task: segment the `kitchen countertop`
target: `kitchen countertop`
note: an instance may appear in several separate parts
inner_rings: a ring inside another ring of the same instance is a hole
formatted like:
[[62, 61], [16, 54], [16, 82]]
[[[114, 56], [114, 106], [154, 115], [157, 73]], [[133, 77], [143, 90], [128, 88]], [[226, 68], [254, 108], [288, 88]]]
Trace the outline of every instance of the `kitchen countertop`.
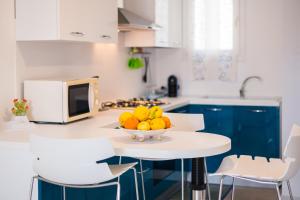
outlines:
[[[63, 125], [49, 124], [37, 124], [31, 123], [34, 129], [37, 129], [43, 131], [44, 129], [48, 133], [52, 131], [54, 136], [61, 137], [58, 135], [56, 135], [56, 132], [70, 134], [76, 135], [76, 131], [78, 133], [85, 131], [94, 130], [99, 128], [116, 122], [119, 115], [125, 110], [109, 110], [107, 111], [99, 112], [97, 115], [91, 118], [85, 119], [71, 123]], [[5, 142], [10, 145], [13, 145], [13, 143], [25, 144], [25, 145], [29, 144], [29, 133], [28, 135], [29, 130], [16, 131], [10, 130], [2, 130], [0, 133], [0, 145], [3, 145], [2, 142]]]
[[[123, 110], [109, 110], [107, 111], [101, 112], [96, 116], [92, 118], [79, 121], [65, 125], [36, 125], [27, 132], [23, 131], [15, 132], [5, 131], [0, 134], [0, 147], [12, 149], [21, 148], [29, 148], [30, 133], [45, 137], [52, 137], [58, 139], [91, 139], [100, 137], [104, 137], [110, 139], [115, 149], [116, 155], [123, 156], [150, 159], [167, 159], [188, 158], [205, 157], [219, 154], [230, 150], [231, 144], [230, 139], [223, 136], [212, 134], [198, 134], [194, 132], [173, 130], [167, 131], [164, 135], [164, 140], [151, 140], [143, 142], [134, 141], [121, 129], [114, 129], [112, 124], [116, 124], [118, 117]], [[172, 113], [168, 116], [172, 119]]]
[[[170, 103], [161, 107], [166, 111], [168, 111], [185, 105], [192, 104], [220, 105], [228, 105], [251, 106], [281, 106], [281, 100], [277, 98], [266, 99], [252, 98], [246, 99], [232, 98], [216, 97], [212, 98], [202, 97], [180, 97], [176, 98], [165, 98], [164, 100]], [[100, 112], [96, 116], [92, 118], [79, 121], [65, 125], [33, 124], [36, 129], [45, 130], [48, 132], [52, 130], [53, 134], [59, 137], [55, 132], [70, 134], [77, 135], [73, 132], [80, 132], [90, 130], [94, 130], [99, 128], [113, 123], [117, 121], [118, 117], [123, 110], [109, 110]], [[6, 145], [11, 148], [13, 144], [19, 144], [28, 145], [29, 141], [29, 136], [28, 131], [8, 131], [2, 130], [0, 133], [0, 146]]]
[[188, 97], [166, 98], [162, 99], [170, 104], [168, 104], [163, 106], [164, 110], [168, 111], [185, 105], [192, 104], [213, 105], [226, 105], [231, 106], [229, 105], [238, 106], [262, 106], [273, 107], [277, 107], [281, 106], [281, 98], [264, 98], [252, 97], [248, 98], [230, 97], [214, 96], [216, 97], [202, 96], [198, 97], [190, 96], [192, 97]]

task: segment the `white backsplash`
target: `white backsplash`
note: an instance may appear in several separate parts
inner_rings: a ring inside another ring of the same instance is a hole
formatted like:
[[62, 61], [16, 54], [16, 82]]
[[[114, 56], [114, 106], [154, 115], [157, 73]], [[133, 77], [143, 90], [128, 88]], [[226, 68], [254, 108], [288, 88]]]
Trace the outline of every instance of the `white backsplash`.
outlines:
[[144, 69], [136, 70], [131, 70], [127, 68], [128, 53], [129, 49], [123, 47], [123, 36], [121, 32], [119, 35], [119, 44], [102, 44], [80, 43], [48, 42], [23, 42], [17, 44], [17, 86], [18, 94], [22, 95], [22, 84], [24, 80], [29, 79], [43, 78], [64, 77], [88, 77], [96, 75], [100, 77], [100, 97], [102, 101], [112, 100], [118, 98], [125, 98], [142, 95], [145, 89], [145, 85], [142, 81], [142, 74], [144, 73]]

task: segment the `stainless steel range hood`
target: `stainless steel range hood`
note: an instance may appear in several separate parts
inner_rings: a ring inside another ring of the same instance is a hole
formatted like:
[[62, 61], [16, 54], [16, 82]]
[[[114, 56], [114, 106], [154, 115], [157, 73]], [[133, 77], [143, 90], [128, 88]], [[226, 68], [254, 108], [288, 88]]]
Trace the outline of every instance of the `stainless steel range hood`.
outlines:
[[122, 8], [118, 8], [118, 25], [119, 31], [131, 31], [138, 30], [151, 31], [160, 29], [162, 27], [156, 24], [149, 20], [145, 19], [142, 17], [126, 9]]

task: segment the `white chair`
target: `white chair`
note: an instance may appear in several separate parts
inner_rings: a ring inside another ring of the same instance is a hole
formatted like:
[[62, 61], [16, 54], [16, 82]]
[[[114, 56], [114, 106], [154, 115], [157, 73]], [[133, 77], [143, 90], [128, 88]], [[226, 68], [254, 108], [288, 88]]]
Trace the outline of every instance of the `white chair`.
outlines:
[[221, 176], [219, 196], [219, 200], [221, 199], [222, 193], [223, 179], [228, 176], [233, 178], [233, 182], [232, 199], [234, 199], [235, 183], [235, 179], [245, 180], [248, 181], [271, 185], [275, 186], [276, 188], [278, 199], [281, 200], [281, 196], [279, 188], [282, 184], [282, 182], [286, 182], [288, 187], [290, 198], [293, 200], [292, 192], [289, 180], [294, 176], [295, 176], [300, 167], [300, 126], [294, 125], [292, 129], [285, 149], [284, 154], [282, 159], [272, 159], [271, 158], [269, 162], [266, 158], [261, 157], [257, 157], [253, 160], [251, 156], [240, 156], [239, 158], [236, 156], [229, 156], [224, 158], [219, 168], [216, 173], [212, 174], [213, 175]]
[[[173, 125], [172, 130], [179, 131], [192, 131], [190, 132], [196, 131], [200, 131], [205, 129], [204, 119], [203, 114], [192, 114], [174, 113], [166, 113], [166, 114], [170, 119]], [[181, 183], [181, 199], [184, 200], [184, 186], [185, 182], [184, 171], [184, 159], [181, 159], [181, 176], [182, 174]], [[208, 182], [207, 173], [206, 160], [205, 163], [205, 171], [206, 177], [205, 175], [207, 186], [209, 200], [211, 199], [210, 196], [210, 190]]]
[[[168, 116], [174, 126], [171, 130], [182, 131], [196, 131], [203, 130], [204, 128], [204, 119], [202, 114], [185, 114], [179, 113], [181, 114], [175, 113], [165, 113], [165, 116]], [[142, 184], [143, 199], [146, 200], [145, 187], [144, 185], [143, 166], [142, 160], [157, 161], [165, 161], [167, 160], [152, 159], [146, 158], [148, 159], [142, 158], [140, 158], [139, 161], [140, 168], [140, 172]], [[181, 159], [181, 173], [182, 177], [181, 178], [181, 182], [182, 200], [184, 199], [184, 186], [185, 182], [184, 171], [184, 159]], [[210, 193], [209, 186], [208, 184], [208, 188], [209, 200], [210, 200]], [[208, 182], [207, 175], [206, 177], [206, 182]], [[121, 156], [120, 158], [120, 164], [121, 162]], [[207, 168], [206, 170], [206, 176], [207, 174]], [[206, 169], [206, 164], [205, 167]]]
[[100, 161], [115, 156], [114, 150], [111, 144], [107, 139], [103, 138], [77, 139], [57, 139], [46, 137], [42, 137], [35, 135], [31, 135], [30, 142], [32, 151], [34, 155], [33, 166], [34, 171], [37, 175], [32, 178], [30, 194], [30, 200], [32, 199], [33, 187], [34, 182], [36, 179], [40, 180], [63, 187], [63, 199], [66, 200], [66, 187], [73, 188], [97, 188], [111, 186], [117, 186], [117, 200], [120, 200], [120, 183], [116, 182], [106, 182], [117, 178], [129, 170], [133, 170], [134, 174], [136, 195], [136, 199], [139, 199], [136, 171], [134, 167], [137, 163], [132, 163], [120, 165], [109, 165], [105, 162]]

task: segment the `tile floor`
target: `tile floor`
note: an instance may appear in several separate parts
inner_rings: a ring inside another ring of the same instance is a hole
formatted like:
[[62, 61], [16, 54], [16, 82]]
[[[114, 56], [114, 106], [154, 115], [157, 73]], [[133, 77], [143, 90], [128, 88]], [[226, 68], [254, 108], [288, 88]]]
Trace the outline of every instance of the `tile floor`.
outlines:
[[[275, 200], [277, 199], [276, 192], [275, 190], [266, 188], [260, 188], [240, 187], [236, 187], [235, 198], [235, 200]], [[211, 188], [211, 194], [212, 200], [216, 200], [218, 199], [218, 195], [219, 187], [218, 185], [212, 185]], [[178, 192], [174, 197], [169, 200], [180, 200], [181, 198], [181, 192]], [[189, 200], [190, 194], [187, 192], [186, 191], [185, 199]], [[231, 193], [229, 193], [225, 199], [226, 200], [231, 200]], [[228, 189], [229, 188], [225, 186], [224, 190], [222, 191], [226, 192]], [[185, 190], [188, 191], [188, 189]]]

